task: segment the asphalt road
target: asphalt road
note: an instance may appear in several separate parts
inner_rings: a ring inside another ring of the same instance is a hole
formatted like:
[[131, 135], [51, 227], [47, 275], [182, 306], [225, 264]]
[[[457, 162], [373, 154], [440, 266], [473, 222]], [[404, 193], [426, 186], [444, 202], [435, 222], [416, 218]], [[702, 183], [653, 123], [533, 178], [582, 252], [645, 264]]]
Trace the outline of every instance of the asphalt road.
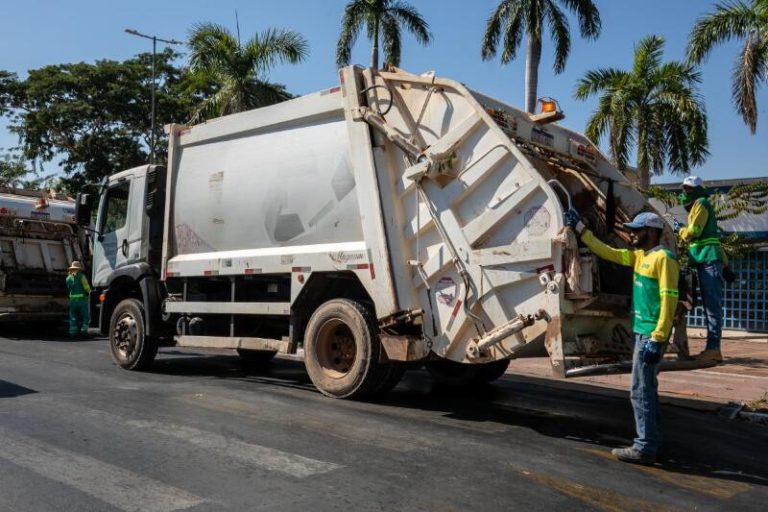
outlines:
[[556, 387], [534, 379], [511, 376], [483, 389], [462, 391], [436, 387], [423, 370], [411, 372], [385, 400], [375, 403], [331, 400], [314, 391], [300, 363], [279, 359], [262, 369], [244, 367], [234, 355], [163, 350], [150, 373], [132, 373], [112, 365], [106, 340], [68, 341], [53, 339], [0, 338], [0, 511], [233, 511], [256, 510], [345, 511], [392, 510], [450, 511], [465, 510], [764, 510], [768, 499], [768, 429], [672, 405], [662, 408], [666, 445], [663, 463], [648, 468], [613, 461], [609, 449], [628, 443], [632, 437], [631, 410], [627, 399]]

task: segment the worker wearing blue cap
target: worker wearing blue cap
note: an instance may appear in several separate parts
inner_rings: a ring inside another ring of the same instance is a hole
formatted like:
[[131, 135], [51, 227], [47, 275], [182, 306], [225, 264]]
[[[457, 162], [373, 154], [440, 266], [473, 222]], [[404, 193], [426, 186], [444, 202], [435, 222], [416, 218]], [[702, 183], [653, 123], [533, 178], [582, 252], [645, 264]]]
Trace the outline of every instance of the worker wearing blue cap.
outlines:
[[637, 435], [632, 446], [614, 449], [612, 453], [620, 460], [633, 463], [650, 464], [655, 462], [660, 442], [658, 419], [659, 414], [657, 373], [669, 339], [678, 298], [679, 265], [673, 253], [660, 243], [664, 222], [656, 213], [647, 212], [638, 214], [632, 221], [623, 225], [630, 231], [632, 249], [619, 249], [608, 246], [595, 237], [583, 224], [579, 214], [574, 209], [565, 213], [565, 224], [573, 228], [584, 244], [599, 257], [618, 264], [634, 267], [633, 288], [633, 318], [634, 346], [632, 370], [631, 400], [633, 408]]

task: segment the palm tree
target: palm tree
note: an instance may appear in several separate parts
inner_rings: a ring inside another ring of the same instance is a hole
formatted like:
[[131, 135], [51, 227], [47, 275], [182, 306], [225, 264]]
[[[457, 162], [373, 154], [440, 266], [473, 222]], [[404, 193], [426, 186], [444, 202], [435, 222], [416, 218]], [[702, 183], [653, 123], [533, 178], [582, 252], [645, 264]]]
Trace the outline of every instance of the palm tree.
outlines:
[[758, 113], [756, 102], [756, 89], [768, 79], [768, 0], [753, 0], [749, 5], [739, 1], [717, 5], [714, 11], [698, 20], [690, 34], [687, 51], [689, 60], [697, 65], [704, 60], [715, 45], [734, 39], [744, 40], [744, 45], [738, 57], [733, 72], [732, 99], [736, 109], [750, 129], [753, 134], [756, 133]]
[[581, 37], [594, 40], [599, 36], [601, 29], [601, 19], [593, 0], [503, 0], [488, 19], [482, 43], [481, 53], [483, 60], [489, 60], [495, 57], [501, 38], [503, 37], [501, 60], [503, 65], [515, 59], [524, 35], [527, 39], [525, 86], [526, 104], [527, 112], [533, 113], [537, 101], [538, 73], [542, 50], [542, 42], [545, 22], [550, 26], [551, 36], [555, 44], [555, 57], [554, 70], [557, 75], [563, 71], [570, 52], [570, 30], [567, 18], [558, 2], [577, 15]]
[[700, 73], [690, 64], [676, 61], [662, 62], [664, 39], [659, 36], [647, 36], [635, 47], [632, 71], [609, 68], [590, 70], [578, 81], [575, 97], [581, 100], [600, 94], [597, 108], [588, 121], [586, 133], [594, 142], [599, 142], [604, 135], [608, 134], [611, 156], [620, 169], [626, 169], [631, 152], [636, 151], [640, 188], [648, 190], [651, 172], [661, 175], [666, 167], [676, 173], [687, 173], [693, 165], [701, 165], [708, 155], [707, 120], [703, 100], [698, 91]]
[[351, 51], [362, 28], [365, 24], [367, 36], [373, 43], [371, 55], [371, 67], [377, 69], [379, 65], [379, 39], [383, 41], [385, 65], [399, 66], [401, 57], [401, 25], [414, 35], [419, 43], [423, 45], [429, 44], [432, 38], [428, 24], [414, 7], [405, 2], [398, 0], [351, 0], [345, 8], [341, 23], [341, 32], [337, 43], [336, 56], [336, 62], [338, 66], [344, 66], [350, 63]]
[[190, 69], [206, 81], [212, 81], [215, 85], [216, 92], [204, 100], [193, 116], [194, 121], [243, 111], [280, 102], [292, 97], [282, 85], [268, 82], [266, 75], [275, 64], [286, 62], [293, 64], [301, 62], [308, 54], [308, 43], [298, 32], [281, 29], [268, 29], [254, 36], [244, 44], [240, 43], [239, 28], [237, 37], [221, 25], [210, 23], [201, 23], [193, 26], [190, 32], [188, 44], [190, 48]]

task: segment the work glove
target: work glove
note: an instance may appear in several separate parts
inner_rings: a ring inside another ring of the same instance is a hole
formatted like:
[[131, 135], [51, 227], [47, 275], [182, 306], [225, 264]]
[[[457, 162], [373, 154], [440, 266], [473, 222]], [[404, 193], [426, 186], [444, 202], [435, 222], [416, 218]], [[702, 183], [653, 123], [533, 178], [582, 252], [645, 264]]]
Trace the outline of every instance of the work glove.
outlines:
[[723, 279], [724, 279], [726, 283], [731, 284], [735, 281], [737, 277], [736, 273], [732, 271], [729, 267], [724, 267], [722, 273]]
[[665, 350], [665, 343], [653, 341], [649, 339], [645, 341], [641, 354], [642, 362], [651, 365], [658, 363], [661, 359]]
[[564, 213], [564, 220], [565, 224], [575, 230], [577, 226], [581, 221], [580, 214], [574, 209], [572, 208]]
[[673, 230], [676, 234], [677, 233], [684, 227], [684, 225], [680, 223], [677, 219], [673, 219]]

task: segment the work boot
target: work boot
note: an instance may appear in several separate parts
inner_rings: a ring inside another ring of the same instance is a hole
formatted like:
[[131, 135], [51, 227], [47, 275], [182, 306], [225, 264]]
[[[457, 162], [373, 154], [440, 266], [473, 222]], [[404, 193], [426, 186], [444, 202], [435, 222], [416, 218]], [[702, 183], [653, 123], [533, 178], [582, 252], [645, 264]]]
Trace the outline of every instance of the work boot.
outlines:
[[703, 361], [714, 361], [718, 363], [723, 363], [723, 358], [720, 349], [706, 349], [695, 357], [696, 360]]
[[632, 446], [630, 447], [613, 449], [611, 453], [620, 461], [639, 464], [652, 464], [656, 462], [656, 456], [651, 454], [644, 453]]

